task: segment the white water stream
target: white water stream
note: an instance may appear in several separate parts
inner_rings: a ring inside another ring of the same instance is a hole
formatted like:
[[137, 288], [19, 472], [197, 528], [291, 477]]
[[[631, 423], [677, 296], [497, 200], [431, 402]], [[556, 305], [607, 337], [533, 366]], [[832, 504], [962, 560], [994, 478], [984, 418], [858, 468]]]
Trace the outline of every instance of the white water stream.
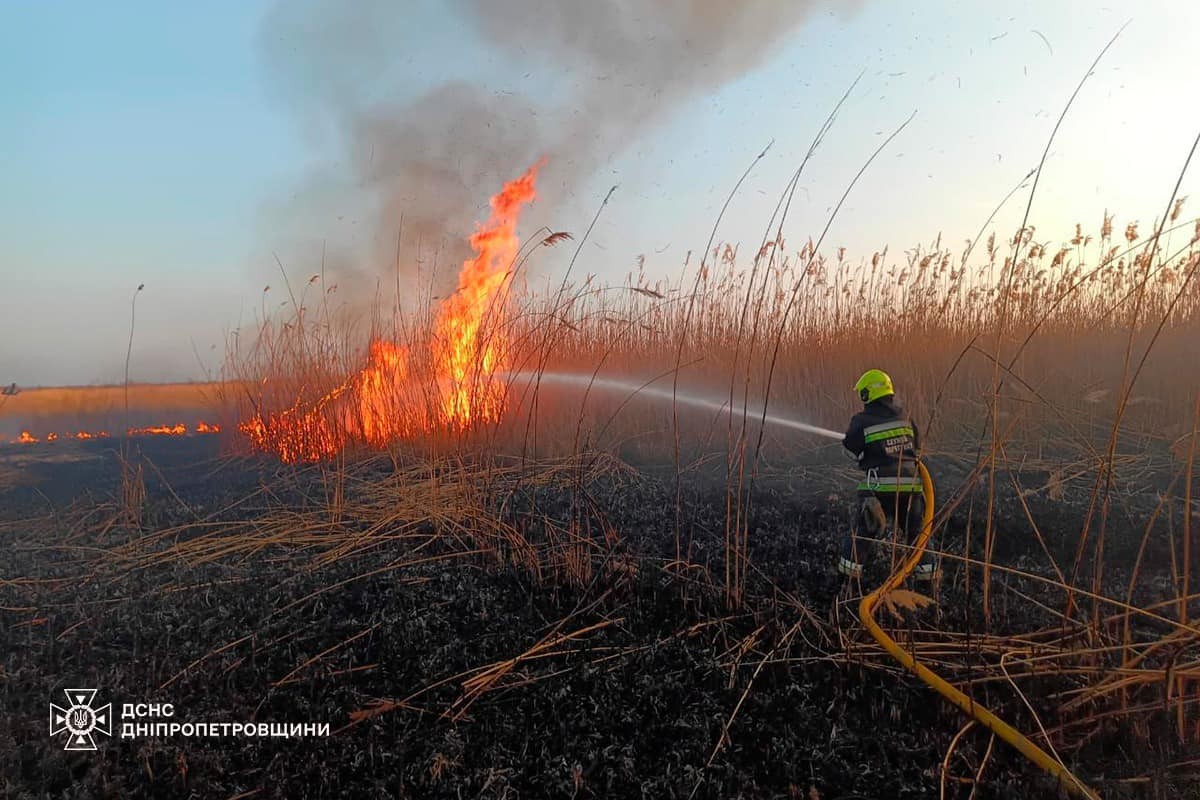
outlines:
[[[731, 409], [728, 401], [721, 401], [700, 397], [681, 391], [673, 393], [671, 388], [656, 387], [648, 383], [640, 383], [597, 377], [593, 378], [591, 374], [544, 372], [540, 374], [540, 385], [565, 385], [579, 388], [621, 393], [671, 402], [673, 400], [683, 405], [715, 411], [742, 415], [743, 409], [739, 407]], [[843, 437], [842, 433], [788, 418], [768, 414], [765, 418], [765, 424], [793, 429], [840, 441]], [[509, 373], [505, 376], [515, 383], [534, 383], [539, 381], [538, 373], [526, 372]], [[751, 407], [747, 414], [749, 421], [762, 420], [761, 405], [757, 410]], [[656, 380], [663, 381], [668, 380], [670, 375]]]

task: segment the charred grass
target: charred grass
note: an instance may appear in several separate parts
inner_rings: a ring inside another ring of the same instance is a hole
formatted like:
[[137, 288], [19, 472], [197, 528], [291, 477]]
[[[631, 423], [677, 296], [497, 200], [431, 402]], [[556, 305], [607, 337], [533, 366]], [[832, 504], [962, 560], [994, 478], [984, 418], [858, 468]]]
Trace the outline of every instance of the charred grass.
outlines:
[[[800, 463], [764, 472], [755, 491], [750, 573], [742, 607], [729, 609], [724, 586], [724, 470], [697, 464], [684, 481], [684, 560], [676, 558], [673, 469], [623, 463], [601, 455], [539, 462], [427, 460], [401, 454], [343, 467], [284, 467], [264, 459], [217, 458], [208, 440], [149, 442], [141, 457], [154, 464], [139, 528], [122, 523], [116, 454], [97, 453], [106, 470], [59, 462], [44, 477], [80, 499], [43, 500], [42, 513], [29, 520], [30, 495], [5, 494], [1, 697], [9, 720], [0, 740], [6, 794], [13, 797], [463, 797], [926, 797], [1056, 796], [1019, 757], [972, 729], [922, 685], [895, 669], [862, 632], [829, 569], [845, 519], [828, 495], [843, 476]], [[927, 659], [1027, 731], [1046, 726], [1071, 766], [1110, 796], [1188, 797], [1191, 745], [1177, 737], [1174, 710], [1111, 714], [1117, 704], [1072, 709], [1069, 701], [1094, 683], [1076, 673], [1103, 666], [1052, 611], [1063, 600], [1051, 574], [1015, 545], [992, 554], [1014, 571], [996, 576], [995, 614], [985, 621], [962, 564], [949, 559], [936, 606], [916, 612], [899, 603], [887, 624]], [[103, 741], [97, 753], [65, 753], [45, 735], [45, 703], [69, 684], [100, 687], [108, 702], [172, 702], [176, 721], [329, 722], [330, 738], [210, 740], [166, 737]], [[1077, 522], [1087, 492], [1069, 480], [1057, 501], [1029, 493], [1027, 503]], [[939, 547], [962, 553], [974, 511], [965, 503], [947, 517]], [[1151, 513], [1156, 495], [1151, 491], [1127, 498], [1133, 519]], [[1015, 531], [1023, 524], [1020, 506], [1011, 495], [1000, 518]], [[1162, 570], [1172, 554], [1155, 545], [1145, 557], [1145, 570]], [[948, 496], [967, 471], [947, 463], [941, 479]], [[1113, 534], [1114, 548], [1135, 546], [1139, 531], [1131, 525]], [[1111, 572], [1104, 585], [1117, 596], [1125, 577]], [[1133, 598], [1140, 607], [1155, 607], [1149, 588]], [[1042, 487], [1044, 476], [1029, 472], [1017, 482]], [[1065, 558], [1071, 541], [1048, 545]], [[1041, 656], [1041, 670], [1022, 660]]]
[[[313, 274], [280, 320], [263, 315], [257, 337], [233, 340], [214, 402], [262, 425], [266, 450], [292, 437], [324, 439], [319, 463], [286, 465], [243, 452], [199, 465], [132, 452], [31, 467], [47, 475], [5, 493], [2, 689], [14, 725], [0, 733], [0, 760], [11, 796], [929, 797], [1057, 796], [1028, 764], [898, 668], [857, 624], [854, 599], [894, 569], [903, 549], [885, 541], [862, 586], [843, 591], [831, 573], [854, 472], [828, 452], [758, 425], [767, 408], [837, 429], [846, 419], [848, 387], [865, 367], [887, 365], [924, 433], [922, 455], [935, 475], [943, 582], [927, 596], [907, 589], [883, 598], [890, 634], [921, 661], [1018, 728], [1107, 797], [1189, 798], [1197, 791], [1200, 660], [1194, 531], [1200, 398], [1191, 365], [1200, 330], [1200, 222], [1182, 222], [1178, 185], [1152, 234], [1105, 216], [1098, 231], [1052, 246], [1025, 219], [1011, 239], [985, 238], [956, 253], [938, 241], [894, 257], [885, 251], [857, 261], [823, 255], [821, 238], [791, 249], [780, 233], [798, 171], [754, 254], [712, 242], [676, 284], [650, 283], [641, 271], [617, 287], [566, 281], [551, 295], [515, 291], [531, 252], [571, 238], [544, 230], [530, 239], [491, 299], [475, 347], [505, 354], [504, 374], [477, 367], [468, 380], [488, 396], [513, 375], [558, 372], [649, 381], [724, 399], [735, 414], [689, 415], [624, 396], [552, 396], [509, 383], [502, 416], [458, 430], [429, 429], [372, 443], [361, 415], [436, 421], [446, 405], [437, 381], [394, 375], [381, 404], [344, 402], [373, 342], [428, 354], [437, 310], [378, 312], [367, 327]], [[63, 753], [45, 738], [45, 702], [67, 684], [103, 687], [115, 702], [172, 702], [181, 721], [330, 722], [329, 739], [113, 740], [95, 755]]]

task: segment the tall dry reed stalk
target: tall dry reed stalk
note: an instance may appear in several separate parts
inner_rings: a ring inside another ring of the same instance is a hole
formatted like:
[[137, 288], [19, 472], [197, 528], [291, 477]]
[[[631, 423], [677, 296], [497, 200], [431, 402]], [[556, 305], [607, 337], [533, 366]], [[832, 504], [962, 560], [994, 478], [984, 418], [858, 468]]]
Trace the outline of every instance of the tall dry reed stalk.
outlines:
[[[817, 240], [790, 245], [776, 226], [751, 257], [731, 243], [714, 242], [686, 279], [652, 281], [643, 261], [618, 286], [565, 280], [549, 293], [515, 293], [513, 283], [539, 245], [562, 242], [557, 233], [531, 240], [480, 336], [505, 343], [512, 371], [618, 378], [726, 400], [739, 414], [690, 413], [623, 394], [553, 392], [508, 375], [507, 413], [471, 430], [421, 426], [380, 446], [358, 441], [323, 466], [334, 486], [330, 525], [377, 512], [347, 506], [339, 477], [361, 451], [386, 450], [397, 472], [423, 460], [471, 466], [470, 520], [486, 517], [483, 495], [524, 481], [520, 473], [489, 479], [504, 453], [569, 458], [575, 499], [570, 523], [535, 543], [501, 525], [485, 547], [540, 576], [587, 584], [613, 538], [586, 499], [587, 467], [598, 453], [675, 465], [677, 488], [694, 464], [724, 449], [726, 483], [726, 600], [736, 606], [744, 596], [752, 529], [746, 487], [758, 459], [787, 459], [808, 440], [762, 429], [759, 419], [766, 396], [772, 412], [839, 429], [857, 404], [849, 388], [864, 369], [880, 365], [893, 373], [910, 414], [926, 424], [923, 450], [931, 463], [958, 462], [968, 471], [962, 492], [945, 498], [943, 518], [976, 499], [971, 487], [982, 486], [993, 509], [983, 543], [941, 553], [991, 609], [991, 582], [1002, 579], [1005, 601], [1029, 602], [1059, 622], [1056, 632], [1030, 632], [1041, 645], [1009, 649], [985, 632], [919, 631], [912, 644], [961, 682], [1001, 680], [1016, 690], [1049, 668], [1078, 682], [1077, 690], [1056, 700], [1062, 723], [1045, 727], [1058, 746], [1071, 746], [1115, 719], [1139, 720], [1169, 701], [1180, 737], [1193, 736], [1192, 690], [1200, 676], [1191, 574], [1196, 551], [1191, 545], [1197, 390], [1192, 364], [1200, 327], [1200, 223], [1181, 219], [1182, 202], [1173, 197], [1169, 217], [1146, 240], [1131, 226], [1118, 238], [1107, 213], [1094, 234], [1080, 224], [1062, 244], [1038, 238], [1032, 224], [999, 245], [994, 234], [956, 251], [938, 239], [897, 256], [886, 250], [858, 259], [823, 252]], [[387, 340], [409, 351], [414, 377], [394, 386], [396, 412], [431, 421], [443, 403], [428, 353], [436, 312], [432, 303], [364, 318], [330, 300], [336, 293], [317, 273], [281, 315], [269, 313], [264, 298], [259, 329], [229, 342], [226, 391], [240, 403], [242, 416], [316, 406], [364, 366], [371, 341]], [[1171, 595], [1149, 606], [1139, 599], [1160, 575], [1138, 575], [1144, 564], [1122, 565], [1124, 597], [1105, 595], [1105, 548], [1086, 548], [1091, 514], [1082, 522], [1074, 564], [1058, 564], [1046, 537], [1069, 534], [1039, 519], [1015, 473], [1033, 467], [1048, 472], [1047, 497], [1062, 497], [1092, 479], [1094, 509], [1144, 487], [1146, 473], [1166, 468], [1176, 475], [1144, 529], [1142, 552], [1169, 522], [1177, 565]], [[1033, 532], [1027, 548], [1045, 563], [1043, 573], [995, 561], [995, 542], [1003, 524], [993, 516], [1003, 474], [1019, 501], [1019, 513]], [[676, 504], [677, 564], [691, 561], [682, 502]], [[1009, 578], [1029, 581], [1063, 600], [1056, 609], [1014, 587]], [[430, 476], [430, 494], [464, 492], [463, 484]], [[332, 419], [352, 431], [362, 426], [352, 409]], [[479, 364], [471, 380], [487, 389], [487, 373]]]

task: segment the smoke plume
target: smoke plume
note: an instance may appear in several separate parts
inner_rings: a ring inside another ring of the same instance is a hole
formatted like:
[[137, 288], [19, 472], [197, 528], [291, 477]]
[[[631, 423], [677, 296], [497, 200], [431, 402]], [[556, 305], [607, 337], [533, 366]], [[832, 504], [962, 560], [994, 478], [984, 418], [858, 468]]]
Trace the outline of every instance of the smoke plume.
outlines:
[[[367, 215], [354, 248], [335, 243], [342, 280], [355, 269], [363, 279], [390, 271], [402, 214], [406, 251], [419, 239], [427, 252], [440, 247], [447, 284], [465, 253], [465, 240], [488, 195], [540, 157], [548, 158], [539, 190], [541, 207], [557, 207], [606, 160], [666, 118], [687, 100], [739, 78], [767, 58], [815, 9], [811, 0], [460, 0], [440, 6], [468, 28], [438, 49], [432, 64], [420, 49], [429, 47], [428, 21], [437, 18], [437, 4], [324, 0], [282, 0], [266, 17], [261, 36], [269, 78], [314, 145], [333, 154], [333, 162], [308, 177], [293, 206], [314, 215], [305, 225], [318, 230], [346, 208], [357, 208]], [[534, 97], [462, 80], [446, 80], [416, 95], [412, 86], [466, 68], [485, 74], [496, 58], [548, 88]]]

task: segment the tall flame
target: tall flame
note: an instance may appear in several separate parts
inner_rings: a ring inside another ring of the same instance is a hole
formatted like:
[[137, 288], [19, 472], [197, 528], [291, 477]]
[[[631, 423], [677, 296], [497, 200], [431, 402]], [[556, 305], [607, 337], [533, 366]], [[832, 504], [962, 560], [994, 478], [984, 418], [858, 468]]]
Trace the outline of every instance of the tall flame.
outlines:
[[507, 366], [506, 342], [499, 335], [480, 336], [481, 327], [488, 316], [503, 313], [504, 300], [498, 296], [519, 252], [519, 241], [515, 229], [521, 207], [534, 199], [538, 165], [534, 165], [521, 177], [505, 184], [501, 192], [491, 198], [491, 218], [471, 236], [470, 242], [477, 255], [463, 264], [456, 291], [440, 309], [434, 334], [442, 349], [440, 359], [435, 353], [435, 363], [444, 367], [446, 374], [438, 376], [443, 388], [443, 415], [451, 426], [462, 427], [474, 422], [495, 421], [502, 411], [502, 400], [490, 381], [490, 377]]
[[457, 431], [499, 419], [504, 410], [504, 391], [493, 378], [508, 368], [509, 352], [503, 324], [508, 306], [503, 291], [520, 249], [516, 228], [521, 208], [536, 198], [537, 163], [517, 179], [508, 182], [490, 201], [491, 215], [468, 240], [476, 255], [462, 264], [456, 292], [438, 308], [428, 349], [430, 367], [417, 370], [405, 345], [377, 338], [370, 343], [365, 367], [314, 402], [297, 399], [290, 407], [278, 412], [258, 411], [238, 427], [255, 449], [274, 453], [284, 462], [314, 461], [332, 457], [351, 444], [380, 448], [402, 438], [440, 427]]

